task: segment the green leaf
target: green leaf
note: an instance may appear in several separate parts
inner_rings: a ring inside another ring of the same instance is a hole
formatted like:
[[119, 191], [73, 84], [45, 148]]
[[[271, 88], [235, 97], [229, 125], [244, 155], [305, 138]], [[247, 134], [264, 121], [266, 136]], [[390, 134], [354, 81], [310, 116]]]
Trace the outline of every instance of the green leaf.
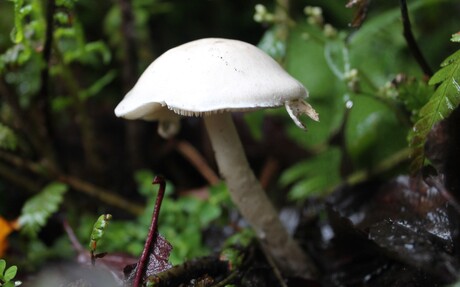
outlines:
[[213, 221], [220, 217], [222, 213], [222, 209], [218, 205], [214, 205], [207, 202], [203, 202], [201, 205], [198, 215], [199, 217], [200, 226], [207, 226]]
[[6, 261], [4, 259], [0, 259], [0, 276], [3, 275], [4, 271], [6, 267]]
[[276, 27], [273, 27], [265, 32], [263, 36], [258, 45], [258, 47], [264, 51], [268, 54], [273, 58], [278, 61], [282, 60], [285, 56], [286, 52], [286, 44], [277, 37]]
[[[399, 5], [393, 5], [394, 8], [388, 10], [369, 17], [363, 26], [353, 34], [351, 34], [349, 39], [350, 57], [353, 67], [358, 69], [360, 75], [365, 75], [370, 81], [361, 81], [362, 89], [379, 87], [392, 80], [397, 72], [415, 76], [422, 75], [419, 67], [415, 65], [413, 58], [407, 56], [407, 45], [402, 33], [396, 31], [402, 31], [401, 17], [401, 13]], [[413, 1], [408, 1], [408, 10], [414, 13], [422, 9], [430, 9], [430, 6], [438, 5], [447, 0], [415, 0]]]
[[261, 140], [263, 135], [263, 123], [265, 116], [265, 114], [263, 110], [259, 110], [259, 111], [250, 112], [244, 114], [244, 119], [249, 129], [252, 136], [255, 140]]
[[[299, 24], [290, 31], [290, 36], [288, 40], [285, 61], [285, 68], [291, 75], [302, 83], [308, 90], [310, 95], [308, 101], [320, 115], [320, 123], [310, 121], [307, 123], [308, 131], [307, 133], [300, 129], [286, 116], [288, 135], [300, 145], [308, 148], [326, 143], [330, 136], [342, 124], [345, 108], [345, 102], [344, 93], [346, 89], [345, 85], [336, 85], [337, 79], [330, 69], [324, 56], [324, 38], [322, 32], [312, 26], [305, 24]], [[286, 115], [285, 109], [278, 109], [280, 115]]]
[[18, 267], [14, 265], [12, 266], [11, 266], [5, 271], [4, 276], [4, 281], [8, 282], [9, 281], [10, 281], [16, 276], [18, 268], [16, 268]]
[[397, 94], [397, 98], [403, 103], [405, 107], [412, 115], [412, 122], [415, 123], [418, 119], [418, 114], [420, 110], [429, 100], [434, 91], [433, 87], [429, 85], [423, 81], [419, 80], [408, 80], [398, 86]]
[[451, 38], [451, 41], [454, 42], [460, 42], [460, 32], [456, 32], [458, 33], [453, 34]]
[[81, 92], [79, 94], [80, 99], [84, 101], [88, 98], [98, 94], [103, 88], [112, 82], [115, 78], [117, 74], [115, 70], [110, 70], [110, 71], [100, 78], [95, 82], [88, 88]]
[[303, 161], [289, 168], [281, 175], [280, 182], [281, 186], [293, 185], [290, 190], [288, 197], [292, 200], [298, 200], [305, 199], [310, 196], [319, 195], [328, 190], [340, 182], [340, 175], [339, 170], [340, 166], [341, 154], [340, 150], [336, 148], [331, 148], [320, 154], [305, 161]]
[[424, 144], [429, 133], [434, 125], [450, 115], [453, 110], [460, 104], [460, 49], [441, 63], [441, 69], [436, 72], [429, 81], [429, 84], [437, 87], [434, 93], [428, 102], [421, 109], [419, 113], [419, 119], [415, 124], [409, 136], [409, 143], [413, 150], [412, 155], [411, 171], [415, 172], [423, 166], [425, 161]]
[[21, 11], [23, 4], [23, 0], [13, 0], [14, 4], [15, 25], [15, 26], [11, 33], [11, 39], [15, 44], [19, 43], [23, 40], [24, 36], [23, 27], [22, 23], [23, 15]]
[[352, 98], [353, 106], [350, 110], [345, 129], [345, 137], [346, 147], [356, 169], [367, 169], [375, 166], [389, 156], [407, 146], [407, 134], [409, 128], [403, 125], [396, 116], [394, 110], [380, 101], [371, 97], [354, 95]]
[[109, 214], [102, 214], [104, 215], [100, 215], [96, 222], [94, 224], [90, 237], [90, 241], [89, 246], [91, 251], [94, 252], [96, 251], [98, 241], [104, 236], [105, 230], [107, 227], [113, 215]]
[[17, 146], [17, 139], [15, 133], [8, 127], [0, 123], [0, 148], [2, 148], [10, 150], [15, 150]]
[[38, 194], [29, 199], [23, 206], [19, 220], [19, 224], [23, 232], [32, 237], [35, 237], [42, 227], [45, 226], [48, 219], [53, 213], [57, 211], [63, 199], [64, 194], [68, 188], [65, 184], [55, 182], [48, 185]]

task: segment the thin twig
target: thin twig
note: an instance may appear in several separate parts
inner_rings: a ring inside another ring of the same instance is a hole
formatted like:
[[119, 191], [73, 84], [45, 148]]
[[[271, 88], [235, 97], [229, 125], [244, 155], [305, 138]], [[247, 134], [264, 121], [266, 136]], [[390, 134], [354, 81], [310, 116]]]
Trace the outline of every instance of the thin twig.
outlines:
[[99, 187], [94, 185], [93, 184], [71, 176], [62, 174], [55, 177], [56, 180], [60, 181], [67, 184], [76, 190], [84, 193], [100, 200], [105, 203], [129, 212], [134, 215], [138, 215], [142, 214], [144, 210], [143, 206], [129, 201], [108, 190]]
[[124, 39], [123, 44], [124, 44], [123, 71], [123, 80], [124, 92], [128, 91], [136, 81], [138, 58], [137, 54], [134, 24], [134, 16], [133, 14], [131, 0], [119, 0], [119, 3], [121, 11], [122, 29], [121, 28], [122, 35]]
[[[194, 279], [198, 279], [205, 276], [216, 277], [227, 272], [228, 270], [228, 262], [222, 261], [218, 258], [214, 257], [204, 257], [191, 260], [158, 273], [154, 275], [149, 276], [147, 280], [154, 283], [153, 285], [157, 287], [168, 286], [183, 286], [187, 285], [186, 282], [190, 282]], [[192, 286], [201, 286], [198, 280], [193, 280], [199, 284], [197, 284]], [[212, 285], [213, 287], [218, 286], [225, 286], [220, 284], [218, 285]], [[208, 286], [210, 285], [202, 284]]]
[[63, 56], [55, 44], [55, 56], [61, 65], [61, 70], [58, 76], [62, 79], [63, 84], [72, 102], [72, 106], [76, 112], [76, 122], [81, 135], [81, 143], [83, 147], [84, 155], [87, 165], [91, 171], [100, 172], [103, 168], [103, 163], [99, 153], [97, 152], [98, 148], [98, 143], [93, 120], [90, 115], [84, 101], [80, 97], [79, 92], [81, 89], [80, 84], [77, 80], [78, 78], [68, 65], [64, 64]]
[[17, 126], [18, 130], [22, 132], [25, 138], [26, 142], [31, 145], [31, 149], [32, 149], [39, 154], [42, 155], [46, 154], [45, 150], [46, 148], [41, 139], [35, 128], [34, 122], [31, 121], [30, 114], [24, 111], [21, 107], [19, 103], [19, 97], [16, 96], [9, 86], [5, 83], [4, 79], [0, 77], [0, 96], [9, 107], [12, 111], [12, 118], [11, 122], [15, 122]]
[[[132, 0], [118, 0], [121, 13], [121, 35], [123, 39], [122, 44], [123, 57], [121, 59], [120, 67], [122, 71], [122, 93], [125, 94], [133, 87], [137, 80], [138, 74], [139, 59], [138, 52], [135, 25], [135, 21], [132, 4]], [[144, 132], [145, 126], [144, 126], [132, 121], [124, 121], [125, 131], [125, 141], [126, 151], [128, 155], [128, 163], [132, 169], [137, 169], [144, 166], [144, 159], [140, 153], [138, 148], [141, 144], [143, 140], [142, 135]]]
[[46, 10], [46, 23], [45, 38], [42, 55], [45, 64], [41, 71], [41, 88], [34, 104], [39, 114], [37, 115], [40, 121], [38, 126], [38, 130], [42, 139], [45, 144], [42, 143], [46, 150], [46, 154], [44, 156], [54, 164], [58, 164], [55, 152], [57, 150], [56, 145], [56, 141], [54, 140], [54, 128], [50, 104], [49, 89], [49, 70], [53, 40], [55, 0], [48, 0]]
[[416, 41], [412, 32], [410, 19], [409, 18], [408, 10], [406, 0], [400, 0], [400, 4], [401, 12], [403, 27], [403, 34], [404, 36], [410, 51], [426, 76], [431, 77], [433, 73], [431, 69], [423, 55]]
[[262, 249], [268, 264], [269, 264], [274, 275], [281, 287], [288, 287], [285, 281], [284, 280], [280, 270], [273, 257], [268, 250], [264, 250], [267, 248], [262, 244], [260, 244], [261, 249]]
[[259, 180], [262, 186], [265, 190], [268, 189], [269, 186], [272, 181], [274, 176], [279, 170], [279, 162], [273, 157], [268, 157], [264, 164], [262, 169], [259, 175]]
[[212, 170], [203, 157], [191, 144], [186, 141], [179, 141], [176, 145], [176, 149], [189, 161], [211, 185], [215, 185], [220, 182], [219, 176]]
[[0, 151], [0, 159], [1, 159], [19, 168], [24, 169], [41, 176], [49, 180], [56, 180], [69, 185], [71, 188], [96, 198], [107, 204], [117, 207], [130, 213], [135, 215], [139, 215], [144, 212], [144, 207], [138, 204], [129, 201], [108, 190], [107, 190], [75, 177], [58, 172], [49, 167], [33, 162], [27, 160], [5, 152]]
[[0, 162], [0, 178], [2, 178], [6, 180], [15, 184], [15, 185], [20, 187], [32, 193], [36, 193], [39, 192], [39, 188], [38, 188], [36, 183], [25, 176], [20, 175], [14, 171], [11, 167]]
[[401, 163], [409, 161], [411, 152], [412, 150], [409, 148], [404, 148], [395, 153], [379, 163], [372, 169], [370, 170], [365, 169], [357, 171], [351, 174], [340, 184], [329, 190], [331, 191], [334, 190], [341, 185], [348, 185], [352, 186], [364, 182], [374, 176], [382, 173], [388, 171]]
[[[291, 19], [289, 15], [290, 5], [290, 0], [276, 0], [275, 16], [277, 20], [276, 31], [276, 36], [282, 43], [286, 45], [289, 37]], [[285, 61], [285, 54], [279, 61], [283, 65]]]

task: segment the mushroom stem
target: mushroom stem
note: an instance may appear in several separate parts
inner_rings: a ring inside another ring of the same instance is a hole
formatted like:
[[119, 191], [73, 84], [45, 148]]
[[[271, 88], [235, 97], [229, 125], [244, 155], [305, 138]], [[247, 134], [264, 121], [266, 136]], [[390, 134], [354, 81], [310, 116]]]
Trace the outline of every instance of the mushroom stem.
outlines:
[[273, 258], [279, 269], [290, 275], [295, 275], [305, 277], [311, 277], [315, 272], [314, 266], [298, 244], [289, 234], [279, 219], [277, 212], [258, 181], [249, 165], [241, 142], [235, 127], [230, 113], [221, 113], [204, 117], [206, 127], [214, 151], [217, 164], [220, 172], [226, 182], [233, 201], [236, 205], [243, 216], [249, 223], [256, 232], [258, 238], [265, 250], [267, 250]]

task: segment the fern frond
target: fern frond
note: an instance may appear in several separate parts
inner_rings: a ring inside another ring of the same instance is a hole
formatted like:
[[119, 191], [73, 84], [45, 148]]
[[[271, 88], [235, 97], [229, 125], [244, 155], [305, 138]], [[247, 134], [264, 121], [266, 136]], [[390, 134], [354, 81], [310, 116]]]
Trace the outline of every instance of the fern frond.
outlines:
[[38, 194], [29, 199], [23, 206], [19, 220], [19, 224], [22, 231], [31, 237], [35, 237], [43, 226], [45, 226], [48, 219], [53, 213], [57, 211], [63, 199], [64, 194], [68, 188], [65, 184], [55, 182], [48, 185]]
[[424, 165], [425, 159], [424, 146], [427, 136], [434, 125], [450, 115], [453, 110], [460, 104], [460, 49], [441, 63], [441, 69], [433, 75], [428, 84], [437, 86], [436, 90], [426, 105], [422, 107], [419, 113], [419, 117], [414, 126], [409, 137], [409, 144], [413, 150], [412, 155], [411, 173], [418, 171]]

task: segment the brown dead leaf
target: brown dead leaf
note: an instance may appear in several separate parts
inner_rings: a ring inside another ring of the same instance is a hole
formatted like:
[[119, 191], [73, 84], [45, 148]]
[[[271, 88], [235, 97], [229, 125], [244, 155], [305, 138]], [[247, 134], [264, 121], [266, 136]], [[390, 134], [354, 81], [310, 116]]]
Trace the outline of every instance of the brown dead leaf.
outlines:
[[19, 226], [17, 220], [11, 221], [9, 221], [4, 218], [0, 216], [0, 257], [2, 257], [7, 249], [8, 247], [8, 242], [7, 238], [12, 231], [18, 230]]
[[370, 0], [351, 0], [346, 4], [346, 8], [351, 8], [356, 7], [356, 10], [353, 19], [349, 25], [354, 28], [359, 28], [362, 24], [366, 18]]

